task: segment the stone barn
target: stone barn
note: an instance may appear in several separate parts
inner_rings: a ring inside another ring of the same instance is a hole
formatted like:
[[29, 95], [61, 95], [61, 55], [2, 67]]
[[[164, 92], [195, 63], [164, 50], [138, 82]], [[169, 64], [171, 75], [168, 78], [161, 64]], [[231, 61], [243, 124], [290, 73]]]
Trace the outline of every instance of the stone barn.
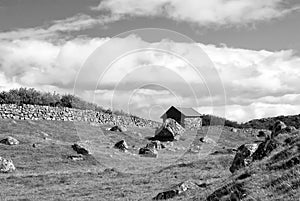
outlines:
[[202, 119], [201, 117], [202, 115], [192, 108], [187, 108], [177, 107], [171, 106], [161, 117], [163, 120], [164, 123], [167, 118], [171, 118], [175, 120], [182, 126], [187, 129], [197, 129], [201, 127], [202, 125]]

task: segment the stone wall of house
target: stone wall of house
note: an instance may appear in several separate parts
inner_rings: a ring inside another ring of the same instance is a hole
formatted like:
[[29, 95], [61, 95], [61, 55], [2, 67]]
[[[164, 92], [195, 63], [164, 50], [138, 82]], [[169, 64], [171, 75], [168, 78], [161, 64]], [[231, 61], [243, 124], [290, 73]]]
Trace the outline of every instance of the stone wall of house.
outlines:
[[130, 125], [134, 125], [140, 127], [160, 127], [161, 123], [132, 116], [122, 116], [89, 110], [83, 110], [71, 108], [57, 107], [44, 106], [34, 105], [26, 105], [4, 104], [0, 104], [0, 119], [9, 119], [32, 120], [46, 120], [69, 121], [77, 121], [92, 122], [101, 124], [122, 125], [126, 126]]
[[202, 118], [198, 117], [199, 118], [185, 118], [184, 120], [184, 124], [186, 129], [196, 130], [202, 127]]

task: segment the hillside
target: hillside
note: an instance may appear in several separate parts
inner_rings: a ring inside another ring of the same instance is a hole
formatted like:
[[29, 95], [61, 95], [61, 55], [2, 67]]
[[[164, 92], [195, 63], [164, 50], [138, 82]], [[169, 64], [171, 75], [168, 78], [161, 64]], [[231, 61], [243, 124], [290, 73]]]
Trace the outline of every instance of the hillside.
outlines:
[[286, 125], [293, 126], [298, 129], [300, 128], [300, 114], [296, 115], [294, 115], [282, 116], [273, 117], [258, 119], [254, 119], [249, 121], [242, 124], [243, 127], [249, 127], [257, 129], [269, 129], [275, 122], [279, 120], [285, 123]]
[[[173, 185], [192, 178], [200, 182], [216, 181], [224, 176], [230, 176], [228, 168], [233, 157], [233, 154], [210, 155], [206, 154], [199, 158], [199, 155], [187, 151], [191, 144], [199, 143], [197, 135], [203, 136], [203, 133], [189, 132], [184, 135], [180, 141], [176, 142], [171, 150], [160, 150], [158, 158], [142, 158], [136, 155], [138, 148], [143, 146], [148, 142], [147, 137], [153, 136], [155, 130], [147, 128], [128, 127], [128, 132], [114, 132], [105, 130], [109, 125], [95, 126], [84, 123], [76, 126], [73, 122], [46, 121], [0, 120], [0, 139], [11, 135], [20, 141], [20, 145], [9, 146], [0, 143], [1, 157], [11, 158], [16, 167], [16, 171], [12, 173], [0, 174], [1, 192], [0, 191], [1, 200], [71, 200], [150, 200], [159, 192]], [[78, 141], [91, 141], [97, 146], [92, 146], [93, 154], [85, 157], [80, 161], [73, 161], [67, 157], [76, 154], [70, 145]], [[223, 146], [234, 147], [249, 140], [246, 136], [235, 137], [237, 133], [232, 133], [227, 128], [224, 132], [229, 138], [222, 135], [216, 148], [221, 150]], [[122, 153], [113, 148], [114, 143], [125, 138], [130, 148], [129, 153]], [[183, 200], [187, 198], [180, 196], [174, 199]]]
[[[158, 158], [145, 158], [137, 155], [139, 148], [144, 147], [150, 137], [154, 135], [154, 129], [150, 128], [127, 127], [127, 132], [117, 132], [106, 130], [111, 126], [107, 125], [96, 126], [85, 122], [81, 122], [14, 120], [0, 120], [0, 139], [11, 136], [19, 140], [20, 144], [11, 146], [0, 143], [1, 157], [12, 159], [16, 169], [13, 173], [0, 173], [0, 183], [1, 187], [0, 200], [124, 200], [151, 200], [160, 193], [184, 182], [192, 182], [195, 186], [168, 200], [233, 200], [234, 195], [239, 200], [284, 200], [297, 201], [299, 196], [299, 131], [277, 137], [278, 146], [266, 157], [261, 160], [254, 161], [249, 167], [243, 168], [233, 174], [228, 170], [234, 161], [237, 148], [246, 143], [263, 143], [257, 141], [255, 134], [250, 135], [241, 129], [233, 132], [231, 128], [217, 126], [205, 127], [197, 131], [186, 131], [179, 141], [174, 142], [172, 147], [166, 149], [158, 150]], [[88, 143], [92, 155], [83, 155], [81, 160], [72, 160], [78, 155], [71, 146], [79, 141]], [[122, 139], [126, 141], [129, 147], [128, 152], [123, 153], [113, 147], [115, 143]], [[201, 140], [209, 130], [209, 140]]]

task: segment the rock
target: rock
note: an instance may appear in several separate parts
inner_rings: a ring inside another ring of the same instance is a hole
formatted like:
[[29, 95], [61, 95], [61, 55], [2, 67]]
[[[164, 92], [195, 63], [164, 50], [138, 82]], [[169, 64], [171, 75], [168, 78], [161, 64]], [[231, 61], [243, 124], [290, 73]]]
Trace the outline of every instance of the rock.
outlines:
[[124, 152], [126, 152], [128, 150], [128, 146], [125, 140], [122, 140], [118, 142], [114, 145], [114, 148], [116, 148]]
[[144, 148], [140, 148], [139, 153], [139, 155], [146, 157], [151, 157], [156, 158], [158, 153], [157, 152], [155, 149], [146, 148], [146, 147]]
[[83, 159], [82, 155], [71, 155], [66, 158], [70, 159], [74, 161], [78, 161], [83, 160]]
[[297, 129], [293, 126], [288, 126], [285, 128], [286, 132], [290, 133], [296, 131]]
[[259, 131], [257, 137], [262, 138], [264, 138], [268, 135], [264, 132], [266, 131]]
[[0, 157], [0, 172], [2, 173], [6, 173], [10, 172], [15, 171], [16, 168], [15, 167], [11, 159], [7, 159]]
[[78, 154], [87, 155], [91, 154], [89, 150], [86, 148], [84, 144], [80, 143], [76, 143], [72, 145], [72, 147]]
[[271, 138], [272, 139], [266, 139], [264, 142], [260, 143], [257, 149], [253, 154], [253, 160], [260, 160], [267, 156], [269, 156], [271, 152], [279, 146], [279, 142], [275, 139]]
[[216, 142], [212, 139], [206, 136], [205, 137], [201, 137], [199, 140], [201, 141], [199, 142], [210, 144], [216, 144]]
[[146, 148], [154, 149], [159, 150], [165, 148], [165, 147], [160, 141], [156, 140], [157, 141], [151, 141], [151, 143], [148, 143], [146, 146]]
[[230, 172], [233, 173], [239, 169], [248, 166], [252, 160], [252, 156], [254, 153], [258, 148], [258, 144], [254, 143], [252, 144], [245, 144], [238, 147], [237, 152], [232, 163], [230, 168]]
[[10, 136], [9, 136], [6, 138], [1, 140], [0, 143], [8, 145], [18, 145], [19, 143], [20, 142], [16, 139]]
[[166, 149], [173, 147], [174, 145], [174, 143], [170, 141], [166, 141], [168, 142], [161, 142], [162, 148], [168, 148]]
[[276, 121], [273, 127], [271, 135], [271, 138], [273, 138], [285, 131], [285, 130], [287, 126], [281, 121]]
[[125, 127], [116, 125], [116, 126], [111, 127], [109, 130], [112, 131], [126, 132], [127, 130]]
[[175, 186], [173, 188], [177, 190], [178, 192], [178, 194], [180, 194], [190, 189], [195, 189], [199, 186], [197, 184], [189, 180], [182, 182]]
[[235, 132], [239, 131], [235, 128], [231, 128], [231, 132], [237, 133]]
[[166, 200], [174, 197], [179, 194], [178, 193], [176, 190], [169, 190], [167, 191], [161, 192], [156, 195], [158, 196], [156, 196], [151, 200]]
[[199, 186], [193, 182], [188, 180], [189, 181], [182, 182], [174, 186], [169, 190], [162, 192], [158, 193], [157, 196], [154, 197], [153, 200], [165, 200], [171, 198], [172, 198], [185, 192], [190, 189], [195, 189]]
[[169, 118], [162, 124], [162, 126], [158, 129], [156, 130], [155, 135], [155, 139], [159, 140], [160, 141], [175, 141], [179, 140], [180, 136], [184, 133], [185, 129], [173, 119]]

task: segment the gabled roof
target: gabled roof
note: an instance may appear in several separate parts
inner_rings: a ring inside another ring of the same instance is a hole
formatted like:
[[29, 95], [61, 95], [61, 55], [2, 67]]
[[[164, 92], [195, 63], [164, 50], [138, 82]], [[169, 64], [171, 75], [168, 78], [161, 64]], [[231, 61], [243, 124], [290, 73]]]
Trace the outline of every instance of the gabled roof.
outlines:
[[[173, 108], [177, 110], [181, 113], [186, 117], [198, 117], [202, 116], [202, 115], [192, 108], [177, 107], [171, 106], [166, 112]], [[162, 114], [161, 119], [163, 116]]]
[[174, 107], [181, 112], [184, 116], [189, 117], [197, 117], [201, 116], [201, 114], [197, 112], [197, 111], [192, 108]]

